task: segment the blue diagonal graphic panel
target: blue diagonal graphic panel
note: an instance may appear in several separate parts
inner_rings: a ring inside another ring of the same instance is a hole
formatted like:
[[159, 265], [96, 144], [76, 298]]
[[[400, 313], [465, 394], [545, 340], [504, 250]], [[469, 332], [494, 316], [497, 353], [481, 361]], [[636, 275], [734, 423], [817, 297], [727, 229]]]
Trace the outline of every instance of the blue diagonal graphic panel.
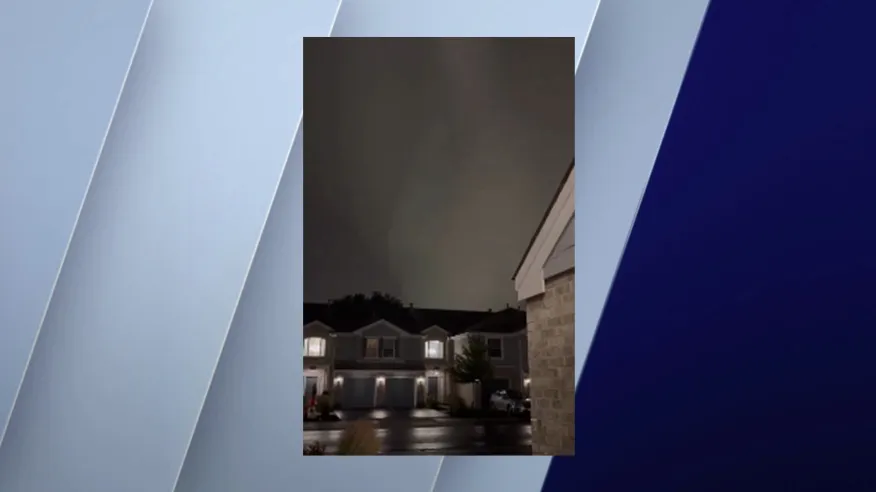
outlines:
[[876, 407], [873, 390], [876, 307], [872, 298], [876, 283], [876, 235], [873, 228], [876, 145], [876, 75], [871, 68], [873, 4], [778, 0], [752, 6], [728, 0], [712, 0], [580, 383], [577, 396], [579, 442], [575, 460], [555, 460], [544, 489], [609, 491], [872, 490]]
[[580, 377], [607, 297], [650, 175], [708, 4], [708, 0], [683, 0], [669, 4], [655, 3], [642, 4], [634, 0], [602, 0], [576, 74], [576, 211], [575, 223], [576, 243], [575, 257], [576, 275], [576, 376]]
[[[303, 13], [300, 4], [281, 1], [181, 0], [155, 2], [64, 265], [0, 452], [0, 490], [14, 492], [67, 491], [71, 492], [170, 491], [174, 487], [285, 163], [301, 112], [300, 64], [293, 63], [307, 29], [295, 30], [292, 20]], [[316, 34], [324, 34], [326, 19], [321, 20]]]
[[9, 1], [0, 4], [0, 113], [0, 294], [0, 438], [2, 444], [4, 431], [75, 223], [101, 149], [152, 0], [121, 2], [110, 0], [85, 0], [78, 2], [55, 0]]

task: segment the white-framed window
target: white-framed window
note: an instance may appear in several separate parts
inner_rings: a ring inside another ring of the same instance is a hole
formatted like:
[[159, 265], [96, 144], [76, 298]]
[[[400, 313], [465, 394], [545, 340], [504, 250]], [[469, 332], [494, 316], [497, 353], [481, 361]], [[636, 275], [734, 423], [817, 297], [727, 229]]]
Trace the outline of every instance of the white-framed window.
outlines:
[[497, 359], [502, 359], [503, 355], [503, 346], [501, 338], [487, 338], [487, 347], [490, 358]]
[[309, 337], [304, 339], [304, 357], [325, 357], [326, 342], [325, 338], [315, 337]]
[[380, 354], [380, 338], [365, 338], [365, 358], [379, 358]]
[[396, 344], [397, 340], [394, 338], [384, 338], [382, 347], [381, 352], [381, 358], [396, 358]]
[[444, 359], [444, 342], [439, 340], [429, 340], [425, 342], [425, 358], [430, 359]]

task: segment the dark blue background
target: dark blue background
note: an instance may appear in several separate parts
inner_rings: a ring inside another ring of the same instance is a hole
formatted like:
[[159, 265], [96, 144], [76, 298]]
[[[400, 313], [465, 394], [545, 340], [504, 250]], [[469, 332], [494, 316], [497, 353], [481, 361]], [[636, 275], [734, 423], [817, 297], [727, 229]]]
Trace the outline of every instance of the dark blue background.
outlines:
[[874, 2], [829, 0], [712, 0], [577, 391], [576, 457], [554, 458], [543, 489], [547, 491], [821, 491], [876, 490], [876, 66], [876, 6]]

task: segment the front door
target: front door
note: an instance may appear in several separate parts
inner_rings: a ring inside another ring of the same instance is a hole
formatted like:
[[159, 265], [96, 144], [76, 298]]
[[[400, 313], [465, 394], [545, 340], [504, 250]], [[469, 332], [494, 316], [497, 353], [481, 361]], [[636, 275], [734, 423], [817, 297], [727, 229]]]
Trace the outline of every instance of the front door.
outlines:
[[431, 376], [427, 378], [427, 392], [428, 398], [432, 401], [439, 401], [439, 378], [436, 376]]
[[313, 395], [318, 389], [318, 377], [314, 376], [307, 376], [304, 381], [305, 395], [309, 396]]

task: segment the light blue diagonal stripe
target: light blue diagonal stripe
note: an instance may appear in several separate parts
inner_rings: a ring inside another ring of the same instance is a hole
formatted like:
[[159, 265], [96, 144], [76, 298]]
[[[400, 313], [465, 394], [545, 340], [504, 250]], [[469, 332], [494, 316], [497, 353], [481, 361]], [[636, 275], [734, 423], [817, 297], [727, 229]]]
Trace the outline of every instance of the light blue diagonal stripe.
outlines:
[[593, 337], [660, 146], [708, 4], [708, 0], [682, 0], [669, 3], [644, 3], [633, 0], [602, 0], [576, 75], [576, 219], [576, 382], [580, 377]]
[[85, 0], [80, 2], [35, 0], [0, 3], [0, 64], [4, 73], [0, 80], [0, 321], [0, 444], [61, 265], [100, 152], [152, 0], [121, 2], [113, 0]]
[[540, 2], [531, 2], [527, 0], [486, 0], [471, 2], [464, 0], [450, 0], [439, 2], [413, 2], [402, 0], [344, 0], [344, 5], [338, 17], [333, 33], [333, 37], [575, 37], [575, 52], [580, 53], [583, 48], [586, 29], [582, 29], [582, 19], [591, 19], [597, 0], [555, 0]]
[[[234, 492], [242, 490], [285, 491], [300, 481], [295, 472], [294, 462], [302, 453], [301, 419], [292, 416], [301, 410], [300, 390], [292, 389], [301, 382], [294, 375], [301, 371], [301, 354], [296, 352], [301, 338], [292, 327], [302, 325], [300, 304], [290, 304], [290, 299], [301, 298], [302, 265], [300, 260], [302, 220], [300, 213], [302, 136], [300, 129], [292, 138], [287, 163], [240, 300], [176, 488], [177, 492], [189, 491]], [[298, 15], [296, 28], [313, 36], [330, 34], [341, 1], [334, 5], [328, 1]], [[299, 80], [303, 80], [301, 47], [290, 55], [289, 63], [296, 68]], [[321, 21], [324, 26], [321, 33], [316, 27]], [[297, 110], [301, 114], [301, 103], [299, 98]]]
[[[7, 492], [67, 492], [170, 491], [178, 475], [289, 150], [301, 110], [300, 68], [293, 61], [307, 28], [295, 29], [295, 22], [313, 26], [318, 20], [303, 18], [300, 1], [158, 0], [153, 6], [128, 82], [62, 270], [0, 454], [0, 490]], [[318, 12], [323, 2], [314, 0], [310, 8]], [[325, 24], [313, 34], [324, 34]]]

